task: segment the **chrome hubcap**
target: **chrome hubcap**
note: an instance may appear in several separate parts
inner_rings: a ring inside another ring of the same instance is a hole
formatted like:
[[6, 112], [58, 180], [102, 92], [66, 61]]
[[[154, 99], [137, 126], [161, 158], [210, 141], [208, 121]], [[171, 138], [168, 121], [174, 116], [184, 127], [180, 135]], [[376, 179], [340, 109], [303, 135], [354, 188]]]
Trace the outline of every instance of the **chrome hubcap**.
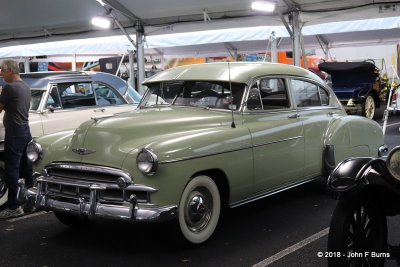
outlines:
[[212, 210], [212, 198], [210, 193], [205, 189], [200, 190], [191, 192], [187, 199], [187, 204], [185, 210], [185, 221], [189, 228], [193, 232], [201, 232], [208, 224], [211, 218]]

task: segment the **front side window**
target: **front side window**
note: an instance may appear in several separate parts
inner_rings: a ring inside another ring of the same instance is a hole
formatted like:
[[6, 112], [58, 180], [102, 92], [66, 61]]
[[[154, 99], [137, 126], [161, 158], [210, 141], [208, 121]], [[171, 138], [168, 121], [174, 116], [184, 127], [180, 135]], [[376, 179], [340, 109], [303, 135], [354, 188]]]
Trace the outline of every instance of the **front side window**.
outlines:
[[31, 99], [30, 110], [36, 111], [37, 110], [38, 110], [42, 96], [43, 95], [45, 91], [44, 90], [40, 90], [32, 89], [31, 92]]
[[265, 110], [284, 109], [290, 107], [290, 103], [287, 92], [284, 79], [278, 78], [265, 78], [259, 80], [251, 86], [246, 104], [248, 110]]
[[230, 109], [239, 110], [244, 90], [245, 84], [223, 82], [201, 81], [172, 81], [170, 82], [163, 82], [151, 84], [148, 85], [149, 89], [144, 97], [140, 107], [159, 105], [168, 105], [183, 106], [198, 107], [218, 109]]
[[62, 106], [65, 109], [95, 106], [96, 102], [94, 92], [92, 88], [92, 84], [89, 82], [83, 82], [81, 83], [61, 83], [57, 86]]
[[101, 106], [106, 105], [118, 105], [126, 103], [124, 101], [113, 89], [106, 85], [99, 83], [93, 83], [93, 89], [95, 93], [97, 104]]

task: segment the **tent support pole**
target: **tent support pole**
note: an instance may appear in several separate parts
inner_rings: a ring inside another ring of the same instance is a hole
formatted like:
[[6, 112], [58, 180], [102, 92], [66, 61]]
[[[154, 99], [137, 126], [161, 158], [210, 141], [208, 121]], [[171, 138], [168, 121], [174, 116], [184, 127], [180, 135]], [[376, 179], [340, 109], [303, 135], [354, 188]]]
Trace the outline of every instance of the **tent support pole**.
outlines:
[[145, 76], [144, 55], [144, 41], [143, 43], [144, 30], [143, 26], [140, 20], [139, 19], [136, 23], [136, 38], [137, 50], [136, 54], [137, 58], [137, 87], [136, 87], [139, 94], [143, 95], [144, 93], [144, 86], [143, 88], [142, 83], [144, 80]]
[[[135, 88], [136, 87], [135, 82], [135, 72], [134, 55], [135, 57], [133, 49], [128, 51], [129, 61], [129, 75], [128, 84], [133, 88]], [[123, 59], [125, 55], [125, 53], [122, 58]]]

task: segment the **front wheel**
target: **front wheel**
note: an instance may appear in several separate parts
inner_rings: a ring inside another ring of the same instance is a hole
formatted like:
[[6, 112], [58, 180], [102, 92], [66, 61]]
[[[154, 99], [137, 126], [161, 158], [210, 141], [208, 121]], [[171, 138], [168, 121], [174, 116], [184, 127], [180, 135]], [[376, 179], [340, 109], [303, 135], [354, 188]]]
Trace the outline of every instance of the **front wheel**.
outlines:
[[363, 101], [362, 108], [362, 112], [363, 116], [368, 117], [366, 118], [372, 119], [374, 118], [376, 110], [375, 101], [372, 95], [368, 95], [364, 102]]
[[334, 211], [331, 223], [328, 239], [328, 251], [333, 252], [340, 253], [340, 257], [328, 258], [328, 266], [383, 266], [385, 261], [384, 257], [374, 257], [373, 253], [379, 253], [386, 252], [387, 248], [387, 227], [386, 216], [380, 211], [376, 205], [361, 197], [355, 197], [350, 200], [341, 200], [338, 204]]
[[179, 206], [179, 223], [182, 234], [189, 242], [196, 244], [202, 243], [209, 239], [213, 233], [218, 223], [220, 214], [221, 207], [220, 194], [217, 186], [211, 178], [207, 176], [199, 176], [192, 179], [187, 185], [183, 192]]

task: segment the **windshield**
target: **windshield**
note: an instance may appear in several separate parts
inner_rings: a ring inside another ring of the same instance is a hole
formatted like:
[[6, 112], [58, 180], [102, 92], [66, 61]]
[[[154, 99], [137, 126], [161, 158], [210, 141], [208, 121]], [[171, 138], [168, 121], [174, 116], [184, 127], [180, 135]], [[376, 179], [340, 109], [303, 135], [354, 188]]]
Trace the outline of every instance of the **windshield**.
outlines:
[[224, 82], [202, 81], [170, 81], [166, 82], [154, 83], [148, 85], [148, 89], [139, 107], [147, 107], [157, 105], [172, 105], [179, 106], [200, 107], [220, 109], [231, 109], [235, 110], [239, 109], [245, 86], [244, 84]]
[[31, 101], [30, 110], [34, 111], [38, 110], [39, 106], [42, 96], [46, 91], [44, 90], [32, 89], [31, 92]]

